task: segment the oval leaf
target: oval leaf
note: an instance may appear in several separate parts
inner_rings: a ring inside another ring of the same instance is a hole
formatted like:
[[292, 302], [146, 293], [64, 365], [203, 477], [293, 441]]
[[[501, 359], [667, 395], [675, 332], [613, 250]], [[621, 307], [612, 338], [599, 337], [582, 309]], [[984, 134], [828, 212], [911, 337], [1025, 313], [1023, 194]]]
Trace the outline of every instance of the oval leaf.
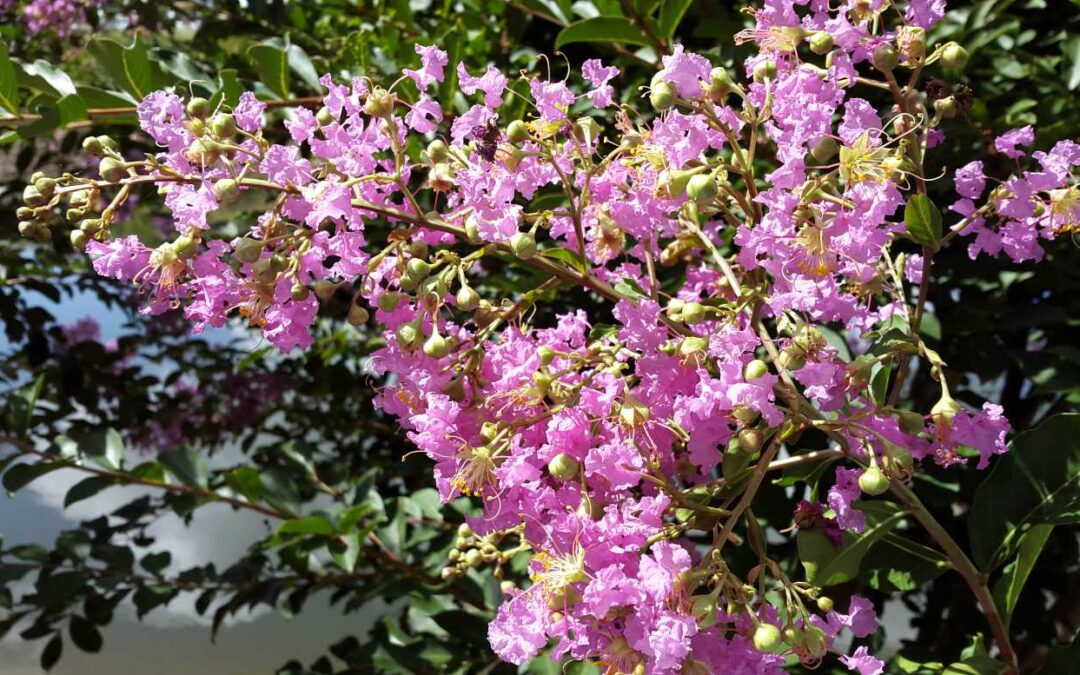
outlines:
[[566, 44], [586, 42], [600, 42], [632, 44], [646, 47], [649, 43], [645, 35], [626, 18], [616, 17], [596, 17], [577, 22], [565, 28], [559, 33], [554, 48], [559, 49]]
[[935, 251], [939, 248], [942, 235], [942, 215], [934, 203], [924, 194], [918, 193], [910, 197], [905, 207], [904, 218], [907, 231], [913, 240]]

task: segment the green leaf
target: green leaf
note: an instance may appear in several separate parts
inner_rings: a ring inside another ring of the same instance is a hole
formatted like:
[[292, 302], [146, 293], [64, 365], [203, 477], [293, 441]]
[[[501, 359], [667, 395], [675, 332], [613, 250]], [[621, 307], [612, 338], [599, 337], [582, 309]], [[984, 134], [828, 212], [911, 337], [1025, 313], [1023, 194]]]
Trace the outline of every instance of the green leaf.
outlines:
[[96, 463], [111, 470], [118, 470], [121, 466], [124, 455], [124, 443], [118, 432], [111, 428], [101, 431], [94, 431], [83, 438], [80, 448], [84, 454]]
[[574, 23], [566, 27], [558, 34], [555, 44], [555, 49], [559, 49], [568, 44], [586, 42], [598, 42], [632, 44], [642, 46], [646, 46], [650, 44], [645, 35], [626, 18], [614, 17], [596, 17]]
[[1007, 628], [1021, 592], [1053, 529], [1053, 525], [1036, 525], [1021, 536], [1018, 546], [1018, 553], [1016, 559], [1004, 568], [1002, 576], [993, 587], [994, 604], [1001, 614]]
[[259, 76], [261, 82], [282, 99], [289, 98], [289, 67], [287, 49], [287, 44], [282, 44], [281, 40], [274, 38], [250, 47], [247, 52], [248, 57]]
[[665, 39], [670, 41], [673, 37], [686, 12], [693, 3], [693, 0], [663, 0], [658, 20], [660, 35]]
[[100, 651], [103, 643], [102, 637], [97, 627], [87, 619], [77, 614], [71, 614], [69, 625], [69, 630], [72, 641], [79, 649], [89, 653], [96, 653]]
[[871, 587], [888, 592], [913, 590], [928, 583], [953, 567], [944, 555], [933, 549], [891, 532], [874, 545], [863, 560], [861, 566]]
[[1077, 634], [1068, 646], [1062, 646], [1056, 645], [1051, 648], [1044, 667], [1040, 672], [1044, 675], [1080, 675], [1080, 634]]
[[845, 532], [842, 546], [838, 551], [825, 534], [818, 529], [801, 530], [798, 535], [798, 545], [799, 555], [807, 574], [807, 581], [822, 586], [831, 586], [846, 582], [857, 577], [861, 562], [873, 545], [894, 529], [903, 519], [905, 512], [899, 505], [884, 501], [860, 502], [854, 506], [866, 514], [866, 526], [862, 533]]
[[588, 267], [586, 262], [581, 258], [579, 254], [566, 248], [559, 247], [555, 247], [542, 251], [541, 256], [567, 263], [573, 269], [583, 274], [588, 273]]
[[10, 467], [3, 476], [2, 483], [5, 490], [9, 493], [14, 493], [40, 477], [66, 465], [60, 462], [52, 463], [42, 462], [40, 463], [19, 463]]
[[161, 552], [152, 553], [145, 555], [140, 562], [141, 566], [149, 572], [155, 575], [159, 575], [164, 569], [168, 567], [171, 562], [171, 554], [167, 551], [159, 551]]
[[77, 95], [77, 91], [74, 83], [69, 76], [46, 61], [39, 59], [30, 64], [21, 64], [21, 71], [18, 78], [23, 85], [40, 92], [45, 92], [58, 98], [70, 95]]
[[990, 571], [1008, 557], [1022, 535], [1032, 526], [1042, 524], [1064, 524], [1080, 522], [1080, 413], [1069, 413], [1051, 416], [1037, 428], [1017, 435], [1010, 444], [1010, 451], [999, 460], [989, 475], [977, 489], [968, 521], [974, 561], [983, 570]]
[[329, 536], [333, 536], [336, 532], [333, 524], [324, 517], [320, 515], [314, 515], [306, 517], [288, 521], [281, 526], [278, 531], [283, 534], [309, 534]]
[[354, 530], [343, 536], [336, 543], [332, 543], [330, 547], [331, 558], [335, 564], [347, 573], [351, 573], [355, 570], [355, 566], [358, 559], [361, 547], [361, 535], [360, 531]]
[[19, 112], [20, 98], [17, 88], [16, 73], [14, 65], [10, 59], [7, 48], [4, 43], [0, 41], [0, 107], [10, 113], [15, 114]]
[[909, 198], [905, 207], [904, 218], [907, 231], [913, 240], [935, 251], [939, 248], [942, 235], [942, 215], [934, 203], [924, 193], [917, 193]]
[[63, 640], [60, 632], [58, 631], [53, 636], [46, 645], [40, 657], [40, 665], [44, 670], [49, 671], [58, 661], [62, 652]]
[[184, 485], [206, 488], [208, 484], [208, 470], [205, 460], [197, 450], [190, 446], [186, 445], [172, 450], [159, 453], [158, 460], [166, 470]]
[[1070, 66], [1068, 73], [1067, 88], [1071, 90], [1075, 89], [1080, 86], [1080, 35], [1074, 35], [1064, 42], [1061, 47]]
[[88, 50], [95, 58], [115, 85], [138, 99], [144, 98], [148, 94], [177, 82], [176, 78], [167, 75], [151, 57], [148, 46], [138, 34], [129, 46], [124, 46], [114, 40], [106, 38], [96, 38], [89, 43]]

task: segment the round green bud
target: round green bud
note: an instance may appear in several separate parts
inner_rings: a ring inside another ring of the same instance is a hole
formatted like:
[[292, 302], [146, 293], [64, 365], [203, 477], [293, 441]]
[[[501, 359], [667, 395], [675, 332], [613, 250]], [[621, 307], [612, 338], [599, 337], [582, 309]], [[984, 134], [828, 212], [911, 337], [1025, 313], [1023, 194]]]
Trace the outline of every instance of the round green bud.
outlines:
[[114, 152], [118, 151], [119, 147], [118, 143], [112, 138], [108, 136], [102, 135], [97, 137], [99, 142], [105, 150]]
[[264, 244], [261, 240], [249, 237], [243, 237], [238, 241], [234, 247], [234, 253], [237, 259], [243, 262], [250, 263], [254, 263], [260, 259], [264, 248]]
[[468, 242], [472, 244], [479, 244], [482, 240], [479, 231], [477, 222], [473, 219], [469, 218], [464, 225], [464, 233]]
[[290, 294], [293, 300], [300, 302], [306, 300], [310, 295], [310, 289], [304, 284], [296, 280], [290, 289]]
[[789, 348], [781, 352], [779, 356], [779, 365], [783, 368], [789, 371], [796, 371], [805, 366], [805, 356], [798, 350]]
[[895, 48], [890, 44], [882, 44], [874, 50], [871, 59], [872, 63], [876, 69], [884, 73], [889, 73], [899, 64], [899, 54]]
[[908, 435], [915, 436], [921, 433], [925, 427], [925, 421], [922, 415], [914, 411], [901, 410], [897, 414], [899, 426], [902, 432]]
[[507, 127], [506, 132], [509, 142], [515, 144], [519, 144], [527, 141], [530, 137], [530, 133], [527, 124], [521, 120], [513, 120]]
[[680, 344], [678, 352], [681, 356], [688, 357], [704, 353], [708, 347], [708, 343], [707, 339], [699, 336], [691, 336], [683, 339]]
[[427, 278], [431, 272], [431, 266], [425, 259], [413, 257], [406, 263], [406, 274], [419, 280]]
[[28, 185], [24, 188], [23, 195], [23, 200], [29, 207], [39, 207], [43, 206], [48, 202], [48, 198], [41, 194], [34, 185]]
[[755, 64], [753, 71], [753, 80], [758, 83], [762, 83], [775, 78], [777, 74], [777, 65], [775, 61], [771, 59], [764, 59]]
[[375, 87], [368, 95], [364, 104], [364, 112], [370, 116], [374, 117], [385, 118], [390, 116], [393, 112], [395, 100], [394, 94], [380, 87]]
[[426, 151], [429, 159], [433, 164], [443, 163], [449, 159], [449, 148], [443, 140], [436, 139], [429, 144]]
[[577, 476], [580, 468], [580, 463], [576, 459], [565, 453], [559, 453], [548, 462], [548, 469], [552, 476], [561, 481], [565, 481], [570, 480]]
[[714, 102], [720, 103], [728, 96], [735, 86], [727, 70], [722, 67], [714, 67], [711, 71], [710, 81], [707, 88], [707, 93]]
[[754, 359], [748, 363], [744, 369], [744, 378], [748, 381], [756, 380], [768, 373], [768, 367], [766, 363], [759, 359]]
[[822, 596], [817, 599], [816, 604], [819, 610], [826, 613], [833, 610], [834, 604], [833, 600], [827, 596]]
[[440, 572], [440, 577], [445, 580], [449, 580], [459, 575], [456, 569], [448, 566], [441, 569]]
[[321, 300], [328, 300], [334, 295], [338, 287], [338, 285], [331, 281], [325, 279], [315, 282], [315, 293], [317, 298]]
[[469, 286], [462, 286], [457, 293], [455, 297], [457, 308], [466, 312], [475, 310], [479, 304], [480, 298], [479, 293]]
[[377, 305], [379, 309], [385, 312], [391, 312], [395, 310], [399, 304], [403, 296], [393, 292], [385, 292], [380, 294], [377, 300]]
[[963, 409], [950, 395], [946, 393], [938, 401], [931, 410], [931, 416], [935, 423], [941, 425], [950, 425], [956, 414]]
[[215, 182], [213, 188], [214, 194], [220, 203], [225, 204], [233, 203], [239, 199], [241, 190], [238, 183], [235, 179], [229, 178], [225, 178]]
[[740, 448], [745, 452], [752, 454], [760, 450], [764, 441], [764, 437], [762, 433], [756, 429], [750, 428], [745, 428], [740, 431], [737, 437]]
[[649, 99], [652, 106], [656, 111], [663, 111], [669, 109], [674, 105], [676, 98], [676, 93], [673, 87], [666, 81], [661, 80], [653, 83], [650, 89]]
[[753, 642], [756, 649], [763, 652], [770, 652], [777, 648], [781, 644], [782, 638], [780, 629], [772, 624], [764, 623], [760, 623], [756, 628], [753, 635]]
[[541, 366], [549, 366], [556, 356], [556, 352], [550, 347], [546, 345], [542, 345], [538, 349], [537, 353], [539, 357]]
[[526, 260], [534, 257], [537, 253], [537, 244], [534, 236], [529, 232], [518, 232], [510, 239], [510, 247], [514, 255], [520, 259]]
[[234, 116], [228, 113], [218, 113], [211, 118], [210, 126], [212, 133], [219, 138], [225, 139], [230, 138], [235, 135], [237, 131], [237, 127]]
[[881, 469], [875, 465], [872, 465], [863, 472], [859, 478], [858, 483], [861, 490], [867, 494], [874, 496], [879, 495], [887, 491], [890, 483], [889, 479]]
[[479, 565], [483, 562], [483, 553], [478, 549], [471, 549], [465, 553], [464, 560], [466, 564], [471, 567], [475, 567]]
[[84, 249], [88, 241], [88, 236], [82, 231], [78, 229], [70, 231], [70, 239], [71, 243], [76, 249], [80, 250]]
[[109, 182], [116, 182], [122, 179], [126, 173], [126, 168], [124, 163], [120, 160], [113, 157], [104, 157], [99, 164], [99, 172], [102, 178]]
[[101, 231], [103, 224], [103, 220], [96, 218], [83, 220], [78, 228], [89, 236], [92, 236]]
[[436, 359], [440, 359], [448, 355], [451, 350], [451, 346], [450, 341], [443, 337], [436, 331], [431, 334], [423, 343], [423, 351], [425, 355]]
[[103, 151], [103, 147], [97, 136], [90, 136], [85, 138], [82, 144], [83, 150], [92, 156], [100, 156]]
[[954, 42], [949, 42], [943, 47], [940, 58], [942, 66], [949, 69], [960, 70], [964, 69], [970, 59], [970, 54], [964, 47]]
[[211, 104], [207, 99], [199, 97], [195, 97], [190, 99], [186, 106], [186, 110], [188, 115], [194, 118], [202, 120], [208, 117], [212, 110]]
[[684, 305], [681, 312], [682, 319], [688, 324], [696, 324], [705, 320], [706, 316], [706, 310], [704, 306], [697, 302], [689, 302]]
[[416, 325], [409, 323], [399, 325], [395, 332], [395, 337], [399, 347], [405, 351], [413, 351], [418, 345], [422, 336]]
[[347, 321], [350, 325], [358, 327], [367, 323], [369, 319], [369, 312], [363, 307], [353, 302], [350, 307], [347, 316]]
[[[36, 213], [34, 209], [26, 206], [21, 206], [16, 209], [16, 216], [18, 220], [31, 220], [35, 217]], [[75, 220], [78, 218], [67, 218], [70, 220]]]
[[686, 185], [686, 192], [688, 196], [696, 201], [704, 201], [714, 198], [718, 193], [718, 187], [716, 181], [713, 176], [705, 174], [697, 174], [690, 177]]
[[830, 136], [823, 136], [815, 145], [811, 150], [811, 155], [814, 160], [820, 163], [825, 163], [834, 157], [839, 150], [839, 146], [836, 140]]
[[319, 109], [316, 114], [316, 121], [321, 126], [326, 126], [336, 121], [337, 121], [335, 115], [325, 106]]
[[39, 193], [47, 197], [51, 197], [55, 192], [57, 186], [57, 182], [55, 178], [42, 175], [33, 180], [33, 184]]
[[812, 53], [819, 55], [824, 55], [831, 51], [836, 44], [832, 35], [825, 31], [816, 31], [809, 37], [809, 48]]

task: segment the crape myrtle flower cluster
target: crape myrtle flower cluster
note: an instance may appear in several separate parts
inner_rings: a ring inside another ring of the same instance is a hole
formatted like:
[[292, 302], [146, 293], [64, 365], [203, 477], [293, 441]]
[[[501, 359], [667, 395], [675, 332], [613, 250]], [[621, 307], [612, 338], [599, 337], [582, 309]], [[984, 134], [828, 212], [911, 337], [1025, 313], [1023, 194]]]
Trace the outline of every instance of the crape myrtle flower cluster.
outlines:
[[[581, 66], [585, 94], [575, 94], [565, 81], [526, 75], [533, 111], [523, 120], [500, 116], [510, 80], [495, 68], [472, 73], [437, 47], [417, 47], [419, 65], [387, 88], [362, 77], [342, 84], [326, 75], [324, 105], [316, 112], [300, 107], [285, 121], [286, 143], [267, 140], [265, 105], [248, 92], [231, 107], [158, 90], [139, 104], [138, 119], [161, 153], [130, 162], [110, 137], [88, 137], [85, 150], [100, 157], [99, 178], [38, 176], [28, 190], [19, 228], [28, 236], [47, 236], [49, 214], [62, 207], [98, 273], [140, 285], [150, 314], [181, 310], [198, 331], [242, 316], [283, 351], [308, 347], [321, 300], [350, 291], [349, 323], [377, 326], [386, 341], [372, 361], [387, 383], [375, 400], [431, 459], [442, 497], [475, 496], [484, 513], [470, 522], [442, 574], [449, 579], [478, 564], [500, 569], [510, 556], [531, 550], [529, 588], [511, 587], [489, 632], [490, 644], [504, 660], [521, 664], [552, 644], [554, 656], [601, 662], [613, 673], [770, 673], [791, 662], [818, 665], [845, 631], [858, 639], [876, 632], [872, 603], [856, 595], [843, 609], [808, 582], [792, 581], [768, 555], [765, 538], [748, 507], [769, 469], [816, 457], [798, 453], [797, 440], [809, 428], [826, 434], [844, 461], [822, 503], [803, 502], [792, 516], [797, 528], [821, 528], [841, 547], [843, 532], [863, 530], [866, 516], [854, 503], [908, 480], [922, 461], [950, 465], [1003, 452], [1009, 427], [998, 405], [966, 410], [947, 391], [944, 362], [917, 337], [935, 252], [954, 239], [966, 239], [972, 253], [1038, 259], [1042, 241], [1077, 228], [1079, 145], [1066, 141], [1026, 159], [1030, 128], [1004, 133], [995, 150], [1017, 160], [1015, 177], [995, 186], [977, 161], [956, 170], [955, 223], [946, 228], [927, 196], [922, 157], [941, 141], [940, 120], [956, 115], [962, 96], [918, 90], [924, 68], [962, 69], [968, 55], [959, 44], [927, 45], [926, 31], [943, 16], [944, 1], [811, 2], [767, 2], [737, 39], [759, 47], [740, 75], [676, 46], [639, 100], [616, 107], [617, 69], [592, 59]], [[177, 236], [155, 248], [111, 233], [124, 201], [145, 186], [155, 186], [173, 215]], [[612, 324], [599, 323], [578, 308], [546, 326], [532, 325], [530, 310], [557, 288], [578, 287], [609, 304]], [[491, 256], [547, 277], [537, 288], [511, 298], [489, 297], [480, 261]], [[917, 353], [931, 367], [943, 394], [930, 412], [897, 407], [908, 359]], [[453, 66], [471, 107], [451, 120], [431, 94]], [[215, 233], [210, 216], [224, 208], [258, 213], [249, 231], [229, 241]], [[723, 549], [746, 542], [761, 561], [744, 579], [727, 568]], [[860, 647], [841, 661], [863, 675], [882, 673], [882, 662]], [[900, 363], [888, 396], [873, 394], [870, 381], [885, 363]], [[566, 194], [560, 207], [531, 209], [534, 196], [554, 188]], [[851, 361], [826, 337], [825, 324], [848, 338]], [[677, 276], [685, 281], [669, 293], [657, 280]], [[651, 119], [635, 111], [642, 97], [656, 113]], [[905, 211], [929, 214], [905, 225]]]
[[0, 0], [0, 16], [6, 18], [10, 16], [18, 16], [30, 35], [34, 35], [51, 30], [61, 37], [66, 37], [87, 25], [87, 11], [105, 4], [105, 0], [30, 0], [22, 4], [14, 0]]

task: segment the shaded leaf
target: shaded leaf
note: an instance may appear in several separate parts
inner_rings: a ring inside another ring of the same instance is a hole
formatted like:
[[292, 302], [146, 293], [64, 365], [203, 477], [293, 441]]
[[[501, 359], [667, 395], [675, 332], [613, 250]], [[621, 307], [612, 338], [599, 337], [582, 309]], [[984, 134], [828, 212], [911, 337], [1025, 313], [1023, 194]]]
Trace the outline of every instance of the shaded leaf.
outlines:
[[556, 38], [555, 49], [559, 49], [568, 44], [586, 42], [601, 42], [631, 44], [645, 46], [650, 44], [645, 35], [626, 18], [616, 17], [596, 17], [574, 23], [563, 29]]

